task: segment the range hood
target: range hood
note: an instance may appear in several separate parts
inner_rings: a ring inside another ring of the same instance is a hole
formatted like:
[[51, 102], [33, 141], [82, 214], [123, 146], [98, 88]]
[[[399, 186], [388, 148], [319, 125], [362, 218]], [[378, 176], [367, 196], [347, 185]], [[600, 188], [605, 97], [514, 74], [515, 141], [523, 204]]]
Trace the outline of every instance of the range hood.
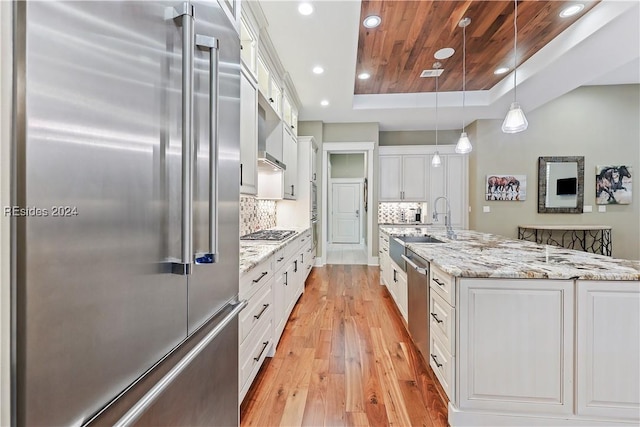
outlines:
[[258, 171], [281, 171], [286, 170], [286, 165], [267, 152], [266, 150], [258, 150]]
[[275, 156], [268, 151], [267, 146], [267, 138], [268, 132], [267, 127], [266, 112], [262, 106], [258, 104], [258, 170], [266, 172], [277, 172], [286, 170], [286, 165]]

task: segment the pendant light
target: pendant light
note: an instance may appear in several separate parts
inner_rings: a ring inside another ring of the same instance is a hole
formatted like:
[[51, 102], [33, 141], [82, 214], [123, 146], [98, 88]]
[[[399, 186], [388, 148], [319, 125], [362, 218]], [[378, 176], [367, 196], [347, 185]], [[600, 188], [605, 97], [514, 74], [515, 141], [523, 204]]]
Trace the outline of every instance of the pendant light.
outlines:
[[[437, 149], [438, 141], [438, 75], [435, 76], [436, 81], [435, 85], [436, 87], [435, 98], [436, 112], [435, 110], [436, 118], [436, 125], [435, 129], [436, 133], [435, 135], [436, 145], [436, 151], [433, 156], [431, 163], [433, 167], [440, 167], [442, 162]], [[433, 64], [433, 69], [438, 70], [441, 66], [441, 62], [437, 62]]]
[[516, 91], [517, 81], [516, 77], [517, 55], [517, 12], [518, 0], [514, 0], [515, 4], [514, 17], [514, 92], [514, 101], [511, 105], [509, 110], [502, 125], [502, 131], [505, 133], [517, 133], [526, 130], [528, 126], [528, 122], [519, 104], [516, 100]]
[[459, 22], [458, 26], [463, 29], [463, 72], [462, 115], [462, 130], [461, 135], [456, 145], [455, 150], [456, 153], [465, 154], [472, 151], [472, 146], [465, 130], [464, 114], [465, 110], [466, 75], [466, 28], [471, 22], [471, 18], [466, 17]]

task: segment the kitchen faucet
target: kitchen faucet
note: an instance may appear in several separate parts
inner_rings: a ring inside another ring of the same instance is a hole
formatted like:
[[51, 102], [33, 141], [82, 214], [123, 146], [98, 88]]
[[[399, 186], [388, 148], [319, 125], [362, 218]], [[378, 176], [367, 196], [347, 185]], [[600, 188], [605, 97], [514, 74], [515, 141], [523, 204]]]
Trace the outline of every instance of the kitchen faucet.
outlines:
[[[438, 215], [443, 214], [445, 215], [445, 224], [447, 232], [447, 237], [450, 239], [456, 239], [456, 235], [453, 230], [451, 226], [451, 217], [450, 204], [448, 198], [444, 196], [441, 196], [436, 198], [433, 204], [434, 208], [433, 215], [433, 219], [436, 223], [438, 219]], [[437, 203], [440, 199], [444, 199], [446, 203], [446, 212], [437, 212]]]

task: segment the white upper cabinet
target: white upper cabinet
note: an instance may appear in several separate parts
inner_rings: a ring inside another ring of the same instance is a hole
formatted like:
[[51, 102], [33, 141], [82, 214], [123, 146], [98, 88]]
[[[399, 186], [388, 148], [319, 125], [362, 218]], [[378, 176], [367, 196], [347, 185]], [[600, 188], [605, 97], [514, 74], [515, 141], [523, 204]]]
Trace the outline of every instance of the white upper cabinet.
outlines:
[[242, 18], [240, 24], [241, 59], [243, 64], [250, 73], [255, 76], [257, 75], [257, 39], [253, 34], [244, 18]]
[[427, 196], [426, 181], [427, 168], [426, 167], [426, 155], [381, 155], [379, 168], [380, 174], [380, 186], [379, 201], [392, 201], [421, 202], [426, 201]]
[[294, 105], [289, 98], [285, 92], [283, 97], [282, 104], [282, 116], [285, 123], [293, 135], [296, 136], [298, 135], [297, 130], [297, 111]]
[[397, 201], [401, 200], [402, 184], [402, 156], [398, 155], [381, 155], [379, 158], [379, 201]]
[[296, 138], [287, 130], [285, 129], [283, 133], [283, 160], [286, 166], [286, 170], [283, 172], [284, 176], [284, 199], [297, 199], [297, 193], [300, 189], [298, 182], [298, 172], [297, 168], [298, 156], [298, 146]]
[[402, 159], [402, 201], [414, 201], [421, 202], [426, 201], [427, 197], [426, 180], [427, 170], [427, 156], [423, 155], [405, 155]]
[[[422, 146], [384, 146], [379, 148], [379, 202], [427, 202], [428, 216], [433, 212], [435, 200], [441, 196], [448, 197], [451, 209], [451, 225], [458, 228], [468, 228], [468, 160], [467, 156], [454, 153], [454, 146], [438, 146], [442, 164], [438, 167], [434, 167], [430, 164], [437, 147], [429, 145]], [[446, 212], [446, 201], [438, 201], [438, 212]], [[444, 216], [439, 216], [439, 221], [444, 224]]]
[[240, 192], [244, 194], [249, 194], [253, 195], [257, 194], [257, 93], [257, 89], [250, 79], [242, 71], [241, 76], [240, 97], [240, 152], [241, 156], [240, 171], [241, 176], [240, 181]]

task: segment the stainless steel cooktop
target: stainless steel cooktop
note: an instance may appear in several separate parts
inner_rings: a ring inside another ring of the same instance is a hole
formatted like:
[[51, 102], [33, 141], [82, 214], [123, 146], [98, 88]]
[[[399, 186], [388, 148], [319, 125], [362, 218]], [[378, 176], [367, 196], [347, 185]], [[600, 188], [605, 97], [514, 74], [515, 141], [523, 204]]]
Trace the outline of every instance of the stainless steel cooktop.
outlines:
[[296, 233], [294, 230], [261, 230], [256, 232], [244, 235], [239, 238], [242, 240], [261, 240], [278, 241], [283, 240]]

